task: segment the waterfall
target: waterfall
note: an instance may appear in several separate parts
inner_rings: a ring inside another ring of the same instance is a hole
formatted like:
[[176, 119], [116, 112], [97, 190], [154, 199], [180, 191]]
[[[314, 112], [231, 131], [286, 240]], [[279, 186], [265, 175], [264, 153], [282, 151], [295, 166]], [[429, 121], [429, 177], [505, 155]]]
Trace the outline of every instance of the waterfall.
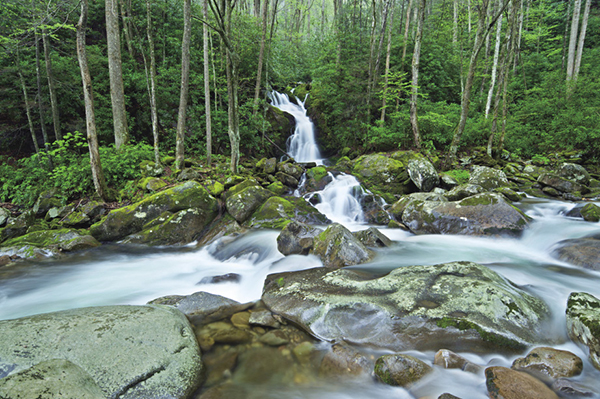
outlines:
[[323, 161], [315, 139], [314, 125], [308, 116], [304, 105], [304, 101], [302, 101], [296, 97], [298, 104], [291, 102], [287, 94], [283, 94], [273, 91], [270, 96], [273, 106], [292, 115], [295, 119], [296, 123], [295, 130], [292, 136], [289, 137], [287, 142], [288, 152], [296, 161], [301, 163], [314, 162], [318, 165], [322, 165]]

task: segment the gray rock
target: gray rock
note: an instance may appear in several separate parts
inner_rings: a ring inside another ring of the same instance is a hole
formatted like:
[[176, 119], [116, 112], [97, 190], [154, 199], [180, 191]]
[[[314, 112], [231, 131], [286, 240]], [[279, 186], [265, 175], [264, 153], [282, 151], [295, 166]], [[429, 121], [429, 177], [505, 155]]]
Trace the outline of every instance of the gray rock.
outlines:
[[6, 225], [3, 229], [0, 230], [0, 242], [16, 237], [26, 234], [28, 228], [35, 224], [35, 213], [31, 210], [29, 210], [24, 212], [16, 218], [8, 218]]
[[205, 324], [224, 319], [236, 313], [247, 309], [251, 307], [254, 303], [248, 303], [242, 304], [236, 301], [217, 295], [204, 292], [197, 292], [187, 296], [178, 296], [164, 297], [153, 300], [148, 304], [164, 305], [171, 306], [183, 313], [193, 324], [198, 325]]
[[145, 161], [141, 161], [140, 166], [141, 172], [143, 176], [157, 177], [162, 175], [163, 174], [165, 169], [162, 165], [154, 163], [155, 162]]
[[36, 217], [43, 217], [50, 208], [55, 207], [60, 207], [64, 205], [64, 201], [57, 196], [58, 193], [56, 189], [52, 189], [44, 192], [40, 194], [34, 205], [33, 210]]
[[525, 398], [532, 399], [558, 399], [557, 395], [541, 381], [528, 374], [503, 367], [488, 367], [485, 371], [488, 392], [491, 399], [521, 399]]
[[470, 372], [477, 373], [481, 370], [481, 367], [469, 361], [465, 358], [449, 350], [445, 349], [442, 349], [435, 353], [434, 360], [434, 364], [441, 367], [448, 369], [459, 369]]
[[455, 187], [450, 190], [446, 195], [447, 199], [450, 201], [458, 201], [468, 197], [486, 192], [486, 191], [482, 186], [474, 184], [464, 184]]
[[11, 375], [0, 380], [0, 396], [4, 399], [53, 399], [57, 398], [70, 399], [103, 399], [107, 397], [88, 373], [80, 367], [67, 360], [57, 359], [44, 361], [20, 372]]
[[180, 173], [177, 178], [177, 180], [182, 181], [192, 180], [200, 178], [201, 176], [200, 172], [195, 169], [191, 168], [184, 168]]
[[428, 192], [430, 191], [439, 184], [439, 177], [437, 172], [429, 160], [423, 158], [421, 159], [413, 159], [408, 162], [407, 169], [410, 178], [421, 191]]
[[573, 193], [578, 192], [582, 194], [589, 192], [589, 190], [586, 186], [581, 183], [565, 178], [557, 174], [553, 173], [544, 173], [539, 176], [537, 182], [545, 186], [548, 186], [557, 190], [563, 193]]
[[324, 231], [314, 238], [313, 253], [319, 256], [324, 266], [336, 268], [364, 263], [371, 259], [373, 255], [347, 228], [337, 223], [333, 223]]
[[11, 215], [9, 211], [2, 207], [0, 207], [0, 227], [4, 226]]
[[419, 201], [446, 202], [449, 200], [445, 196], [438, 193], [412, 193], [404, 196], [392, 205], [387, 211], [393, 216], [395, 220], [400, 221], [402, 220], [402, 214], [408, 205], [414, 202]]
[[319, 375], [327, 377], [342, 377], [367, 375], [371, 374], [374, 366], [373, 362], [360, 352], [346, 344], [340, 343], [335, 343], [325, 355], [321, 363], [319, 370]]
[[314, 241], [314, 237], [321, 233], [323, 230], [314, 227], [300, 222], [292, 221], [285, 226], [277, 238], [277, 246], [279, 251], [284, 255], [298, 254], [307, 255], [313, 247]]
[[304, 170], [300, 165], [290, 162], [290, 161], [286, 161], [286, 162], [279, 163], [277, 167], [278, 171], [290, 176], [291, 176], [298, 181], [304, 172]]
[[524, 371], [542, 380], [549, 381], [560, 378], [577, 376], [582, 372], [583, 364], [582, 360], [573, 353], [548, 347], [538, 347], [530, 351], [525, 357], [517, 358], [513, 363], [511, 368], [518, 371]]
[[484, 166], [474, 166], [470, 176], [469, 183], [470, 184], [478, 185], [482, 187], [487, 190], [491, 190], [499, 187], [509, 185], [508, 180], [505, 173], [500, 170]]
[[355, 237], [359, 239], [366, 247], [388, 247], [392, 245], [392, 241], [386, 236], [377, 229], [372, 227], [365, 230], [363, 230], [353, 233]]
[[592, 270], [600, 270], [600, 239], [593, 237], [586, 237], [588, 238], [569, 239], [560, 241], [552, 253], [553, 256], [563, 261]]
[[202, 366], [199, 349], [190, 324], [181, 313], [173, 309], [151, 306], [109, 306], [78, 309], [38, 315], [12, 320], [0, 321], [0, 377], [27, 369], [43, 361], [53, 359], [65, 359], [77, 365], [93, 378], [106, 397], [133, 398], [184, 398], [194, 391], [201, 380]]
[[459, 185], [459, 182], [453, 177], [445, 173], [442, 173], [438, 176], [440, 176], [440, 184], [442, 188], [449, 190]]
[[326, 340], [343, 339], [351, 343], [370, 345], [398, 351], [408, 349], [429, 350], [444, 347], [454, 350], [483, 350], [500, 347], [523, 348], [531, 343], [540, 341], [542, 324], [548, 317], [548, 308], [541, 300], [528, 294], [486, 267], [470, 262], [454, 262], [440, 265], [401, 267], [382, 277], [372, 278], [348, 269], [334, 270], [319, 268], [296, 272], [274, 274], [267, 277], [262, 298], [267, 308], [301, 326], [314, 335]]
[[409, 204], [402, 214], [402, 221], [414, 234], [450, 234], [473, 235], [504, 235], [517, 236], [527, 227], [529, 218], [519, 210], [508, 203], [501, 194], [494, 193], [484, 193], [469, 197], [457, 202], [446, 202], [416, 201]]
[[276, 158], [270, 158], [265, 161], [263, 171], [267, 174], [275, 174], [276, 172], [277, 166], [277, 162]]
[[582, 166], [578, 164], [570, 163], [561, 163], [555, 171], [558, 175], [562, 177], [579, 183], [586, 186], [590, 184], [590, 176], [586, 169]]
[[273, 316], [272, 312], [266, 309], [258, 309], [260, 310], [251, 311], [249, 322], [250, 325], [256, 325], [266, 327], [275, 328], [279, 328], [280, 324]]
[[296, 188], [299, 184], [299, 180], [292, 176], [283, 172], [277, 172], [275, 176], [276, 176], [277, 180], [278, 180], [285, 185], [292, 188]]
[[259, 186], [250, 186], [234, 194], [227, 197], [226, 204], [227, 211], [231, 215], [240, 223], [242, 223], [251, 216], [253, 212], [257, 209], [269, 198], [273, 196], [272, 192]]
[[386, 384], [396, 386], [409, 387], [425, 376], [433, 371], [432, 367], [420, 360], [412, 356], [397, 354], [395, 355], [385, 355], [378, 358], [375, 364], [374, 372], [378, 380]]
[[600, 370], [600, 300], [590, 294], [579, 292], [575, 292], [570, 294], [568, 299], [566, 312], [567, 324], [567, 331], [570, 338], [574, 341], [580, 343], [589, 348], [589, 356], [590, 360], [595, 367]]
[[102, 216], [106, 213], [105, 204], [101, 202], [97, 201], [90, 201], [80, 207], [81, 212], [85, 213], [94, 223]]

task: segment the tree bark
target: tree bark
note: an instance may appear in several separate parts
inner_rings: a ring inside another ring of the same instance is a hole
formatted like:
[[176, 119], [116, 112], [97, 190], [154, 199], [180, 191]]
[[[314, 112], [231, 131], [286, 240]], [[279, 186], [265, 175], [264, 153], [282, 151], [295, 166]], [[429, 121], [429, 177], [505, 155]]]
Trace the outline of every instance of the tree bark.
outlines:
[[[571, 84], [572, 79], [574, 71], [575, 56], [579, 26], [580, 12], [581, 0], [575, 0], [574, 5], [571, 26], [570, 38], [568, 52], [567, 70], [566, 77], [567, 75], [566, 81], [568, 86]], [[571, 91], [568, 87], [567, 91]]]
[[184, 5], [184, 30], [182, 42], [182, 64], [181, 85], [176, 140], [176, 159], [175, 164], [176, 169], [182, 169], [184, 164], [184, 144], [187, 104], [188, 100], [189, 78], [190, 51], [191, 31], [191, 0], [185, 0]]
[[410, 26], [410, 17], [411, 9], [413, 2], [413, 0], [409, 0], [406, 13], [406, 20], [404, 34], [403, 44], [403, 48], [401, 60], [401, 69], [403, 69], [407, 46], [409, 30]]
[[30, 108], [30, 102], [28, 97], [27, 90], [24, 78], [21, 69], [19, 57], [17, 49], [17, 57], [16, 68], [18, 72], [24, 99], [26, 113], [28, 121], [28, 124], [34, 146], [37, 155], [39, 156], [40, 150], [34, 128]]
[[591, 3], [591, 0], [587, 0], [582, 21], [580, 32], [579, 34], [577, 50], [574, 69], [572, 78], [575, 83], [578, 77], [581, 61], [584, 44], [586, 34], [589, 15]]
[[392, 36], [393, 26], [394, 10], [395, 8], [393, 4], [390, 14], [390, 19], [388, 31], [387, 44], [386, 58], [385, 69], [385, 79], [383, 91], [382, 107], [381, 114], [381, 123], [385, 123], [386, 109], [387, 105], [386, 98], [389, 82], [390, 64], [391, 52]]
[[124, 0], [119, 0], [120, 6], [121, 17], [123, 24], [123, 31], [127, 48], [129, 54], [133, 59], [133, 49], [132, 42], [127, 15], [126, 9], [125, 5]]
[[[41, 70], [40, 61], [39, 40], [36, 29], [34, 29], [35, 52], [36, 56], [36, 72], [37, 94], [37, 99], [38, 109], [40, 120], [40, 125], [44, 142], [44, 146], [47, 153], [49, 152], [49, 142], [46, 128], [45, 124], [43, 108], [42, 99]], [[52, 160], [48, 153], [50, 166], [52, 169]]]
[[263, 0], [262, 11], [261, 9], [262, 32], [261, 42], [260, 46], [258, 62], [257, 73], [257, 77], [254, 96], [254, 114], [256, 115], [258, 108], [262, 75], [263, 66], [265, 49], [266, 35], [267, 31], [268, 9], [268, 0]]
[[56, 91], [54, 85], [54, 80], [51, 61], [49, 45], [47, 35], [44, 30], [42, 32], [43, 44], [44, 50], [45, 62], [48, 84], [50, 96], [54, 130], [56, 140], [62, 140], [62, 136], [61, 132], [60, 123], [58, 104], [56, 96]]
[[77, 27], [77, 52], [83, 86], [86, 117], [86, 121], [87, 139], [90, 156], [90, 161], [94, 185], [96, 192], [101, 199], [105, 201], [108, 199], [108, 191], [103, 173], [99, 154], [94, 112], [93, 97], [91, 78], [89, 71], [85, 46], [85, 34], [87, 19], [88, 0], [81, 0], [81, 13]]
[[415, 43], [415, 47], [413, 52], [412, 69], [411, 99], [410, 102], [410, 120], [413, 133], [414, 143], [415, 147], [419, 150], [421, 149], [421, 139], [418, 124], [417, 111], [418, 81], [420, 54], [423, 31], [424, 19], [425, 14], [426, 0], [421, 0], [419, 3], [418, 12], [417, 29]]
[[110, 86], [113, 120], [116, 150], [128, 142], [128, 133], [122, 72], [120, 42], [120, 38], [118, 22], [118, 13], [116, 0], [105, 0], [105, 11], [109, 68]]
[[149, 48], [150, 64], [149, 72], [150, 90], [150, 100], [151, 112], [152, 128], [154, 144], [155, 164], [160, 164], [159, 142], [158, 129], [158, 120], [156, 98], [156, 60], [153, 36], [152, 31], [152, 25], [150, 1], [146, 0], [147, 22], [147, 35]]
[[500, 48], [501, 38], [502, 16], [500, 16], [497, 23], [496, 38], [493, 63], [491, 77], [490, 85], [488, 93], [485, 111], [485, 118], [487, 119], [491, 105], [494, 88], [496, 82], [496, 78], [498, 63]]
[[[204, 80], [205, 102], [206, 133], [206, 154], [207, 164], [210, 168], [211, 163], [212, 149], [212, 138], [211, 115], [210, 92], [210, 79], [209, 56], [208, 26], [203, 23], [203, 52]], [[203, 17], [206, 22], [208, 19], [208, 0], [203, 0]], [[268, 0], [263, 0], [266, 4]]]

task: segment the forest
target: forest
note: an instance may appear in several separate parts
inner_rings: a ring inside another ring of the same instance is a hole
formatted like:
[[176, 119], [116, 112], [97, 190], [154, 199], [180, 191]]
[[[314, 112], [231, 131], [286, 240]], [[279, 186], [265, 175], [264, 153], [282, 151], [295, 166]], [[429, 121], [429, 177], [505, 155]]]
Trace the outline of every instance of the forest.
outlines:
[[600, 157], [600, 66], [595, 61], [600, 55], [600, 14], [598, 1], [506, 0], [263, 0], [147, 1], [131, 0], [30, 2], [6, 0], [0, 12], [3, 23], [0, 29], [0, 180], [0, 201], [31, 206], [41, 191], [54, 187], [74, 198], [96, 193], [104, 199], [116, 199], [139, 174], [140, 161], [173, 162], [172, 170], [181, 170], [190, 159], [210, 169], [221, 167], [226, 176], [265, 156], [281, 156], [289, 130], [269, 105], [272, 90], [296, 94], [306, 105], [317, 129], [318, 142], [328, 157], [412, 149], [439, 156], [444, 170], [456, 167], [460, 154], [479, 148], [494, 158], [521, 157], [546, 163], [558, 153], [578, 158], [593, 170]]

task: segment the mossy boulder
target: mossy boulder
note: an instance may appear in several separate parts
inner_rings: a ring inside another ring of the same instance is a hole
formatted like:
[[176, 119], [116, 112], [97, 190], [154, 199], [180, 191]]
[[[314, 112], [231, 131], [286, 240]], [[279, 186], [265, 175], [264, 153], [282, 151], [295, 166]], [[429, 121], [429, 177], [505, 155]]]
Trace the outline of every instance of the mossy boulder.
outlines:
[[369, 261], [375, 255], [363, 245], [360, 240], [353, 235], [347, 228], [337, 223], [333, 223], [324, 231], [314, 238], [313, 253], [321, 258], [324, 266], [330, 268], [337, 268], [359, 264]]
[[409, 387], [425, 376], [433, 371], [432, 367], [426, 363], [410, 355], [396, 354], [392, 355], [385, 355], [378, 358], [375, 364], [374, 373], [378, 380], [388, 385], [405, 387]]
[[239, 185], [231, 189], [227, 196], [226, 202], [225, 202], [228, 213], [234, 217], [239, 223], [242, 223], [251, 216], [254, 211], [263, 204], [266, 200], [274, 195], [271, 191], [257, 185], [253, 185], [240, 189]]
[[578, 164], [572, 163], [562, 163], [554, 170], [558, 175], [569, 180], [571, 180], [586, 186], [590, 184], [590, 175], [586, 169], [582, 166]]
[[506, 198], [506, 199], [513, 202], [517, 202], [521, 200], [522, 199], [522, 195], [516, 192], [510, 188], [508, 187], [501, 187], [493, 191], [500, 193]]
[[202, 185], [194, 181], [190, 181], [185, 183], [149, 196], [141, 201], [128, 206], [111, 211], [106, 217], [90, 227], [90, 234], [100, 241], [112, 241], [121, 239], [131, 234], [141, 231], [147, 223], [158, 217], [165, 211], [176, 212], [186, 209], [197, 208], [204, 210], [208, 214], [215, 212], [218, 206], [216, 199], [210, 195]]
[[282, 162], [277, 165], [277, 170], [290, 176], [291, 176], [297, 180], [299, 180], [303, 173], [304, 173], [304, 169], [299, 165], [289, 160], [288, 161]]
[[592, 295], [581, 292], [575, 292], [570, 294], [568, 299], [566, 312], [567, 324], [567, 331], [569, 336], [572, 340], [589, 348], [589, 359], [596, 368], [600, 370], [600, 300]]
[[179, 211], [173, 214], [163, 216], [152, 221], [141, 231], [128, 236], [122, 241], [125, 243], [130, 243], [152, 245], [182, 245], [187, 244], [202, 236], [207, 227], [217, 215], [217, 209], [214, 207], [206, 210], [199, 208], [191, 208]]
[[574, 239], [569, 239], [560, 241], [552, 253], [553, 256], [561, 260], [587, 269], [600, 270], [600, 238], [597, 234], [592, 236]]
[[108, 306], [77, 309], [59, 312], [48, 313], [11, 320], [0, 321], [0, 377], [10, 376], [48, 359], [63, 359], [71, 362], [85, 371], [100, 388], [106, 398], [186, 398], [197, 388], [202, 379], [202, 365], [199, 347], [189, 322], [182, 313], [174, 309], [156, 306]]
[[322, 230], [312, 226], [302, 223], [296, 221], [292, 221], [285, 226], [277, 238], [277, 249], [284, 255], [298, 254], [307, 255], [312, 250], [314, 243], [314, 238], [323, 231]]
[[219, 197], [225, 190], [224, 185], [218, 181], [210, 179], [204, 181], [204, 185], [205, 187], [211, 195], [215, 197]]
[[36, 217], [43, 217], [50, 208], [55, 207], [60, 207], [64, 205], [64, 200], [59, 197], [57, 189], [53, 189], [44, 192], [40, 194], [35, 204], [34, 203], [33, 211]]
[[177, 177], [177, 180], [182, 181], [192, 180], [201, 178], [201, 175], [199, 171], [193, 168], [184, 168], [179, 174]]
[[396, 221], [402, 221], [402, 215], [407, 206], [416, 201], [448, 202], [447, 198], [443, 195], [435, 193], [413, 193], [404, 196], [394, 203], [392, 205], [388, 210], [388, 211]]
[[275, 181], [267, 186], [266, 188], [271, 191], [275, 194], [280, 196], [281, 195], [285, 194], [288, 190], [288, 188], [282, 183], [278, 181]]
[[301, 197], [295, 197], [291, 196], [283, 198], [274, 196], [268, 199], [247, 221], [244, 226], [255, 228], [283, 229], [290, 221], [295, 220], [302, 223], [313, 224], [327, 224], [331, 222]]
[[306, 180], [304, 188], [304, 192], [309, 192], [320, 191], [324, 189], [333, 179], [328, 173], [326, 168], [322, 166], [319, 166], [308, 169], [306, 172]]
[[471, 262], [453, 262], [439, 265], [399, 267], [385, 276], [375, 278], [349, 269], [336, 269], [318, 268], [295, 272], [272, 274], [266, 278], [262, 299], [270, 310], [301, 326], [314, 335], [326, 340], [342, 339], [347, 342], [378, 347], [396, 351], [412, 349], [421, 350], [436, 350], [441, 347], [453, 350], [486, 351], [500, 348], [521, 350], [529, 345], [549, 338], [544, 324], [549, 318], [549, 309], [542, 300], [529, 294], [487, 267]]
[[26, 234], [29, 228], [35, 224], [35, 211], [29, 210], [24, 212], [16, 218], [8, 218], [8, 219], [4, 228], [0, 230], [0, 243], [9, 239], [20, 236]]
[[478, 185], [489, 191], [509, 184], [508, 180], [504, 172], [500, 170], [484, 166], [474, 166], [470, 176], [469, 183], [470, 184]]
[[575, 193], [584, 194], [589, 192], [589, 188], [583, 184], [574, 180], [570, 180], [555, 173], [543, 173], [538, 177], [537, 181], [544, 186], [548, 186], [557, 190], [562, 193]]
[[294, 189], [299, 186], [298, 185], [299, 183], [298, 179], [286, 173], [279, 171], [281, 172], [277, 172], [275, 176], [277, 180], [278, 180], [285, 185], [289, 187]]
[[402, 215], [402, 222], [415, 234], [449, 234], [472, 235], [498, 235], [519, 236], [528, 225], [530, 218], [521, 211], [509, 204], [502, 195], [495, 193], [483, 193], [455, 202], [423, 201], [414, 201], [407, 205]]
[[412, 181], [406, 169], [406, 165], [402, 162], [382, 154], [363, 155], [355, 161], [352, 172], [368, 189], [375, 193], [382, 195], [388, 202], [395, 195], [404, 195], [418, 190]]
[[54, 253], [75, 251], [93, 248], [101, 245], [95, 238], [80, 231], [71, 229], [62, 229], [58, 230], [49, 230], [32, 232], [25, 235], [8, 240], [2, 244], [5, 247], [19, 248], [26, 247], [32, 247], [44, 249]]
[[144, 177], [150, 176], [151, 177], [157, 177], [163, 174], [165, 170], [163, 166], [154, 162], [146, 160], [140, 163], [140, 167], [141, 173]]
[[88, 215], [83, 212], [79, 211], [75, 211], [70, 213], [61, 219], [61, 224], [66, 227], [81, 228], [90, 226], [91, 221]]
[[596, 222], [600, 221], [600, 206], [597, 205], [593, 203], [589, 203], [585, 205], [584, 205], [580, 212], [584, 220], [592, 222]]

